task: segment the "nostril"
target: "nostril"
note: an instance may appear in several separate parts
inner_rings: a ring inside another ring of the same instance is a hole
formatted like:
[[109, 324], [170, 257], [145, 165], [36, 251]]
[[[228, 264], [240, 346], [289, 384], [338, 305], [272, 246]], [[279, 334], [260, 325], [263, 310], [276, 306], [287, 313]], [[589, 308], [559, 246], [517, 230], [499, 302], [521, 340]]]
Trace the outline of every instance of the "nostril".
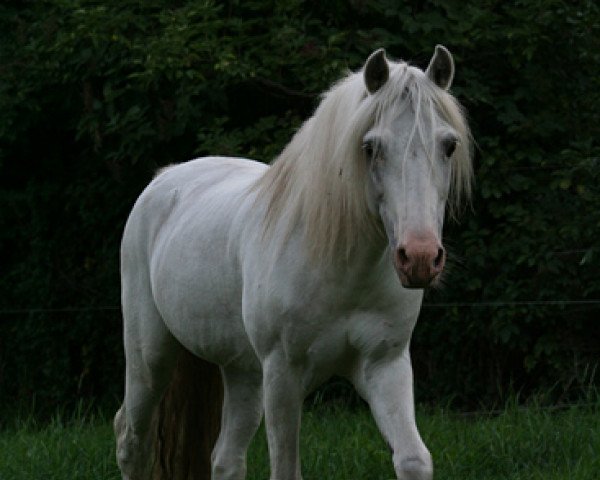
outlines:
[[434, 267], [434, 268], [438, 269], [443, 265], [445, 253], [444, 249], [440, 247], [441, 248], [438, 248], [437, 256], [435, 258], [433, 263]]
[[405, 249], [406, 248], [402, 247], [398, 249], [398, 257], [399, 263], [401, 266], [405, 266], [409, 263], [409, 259]]

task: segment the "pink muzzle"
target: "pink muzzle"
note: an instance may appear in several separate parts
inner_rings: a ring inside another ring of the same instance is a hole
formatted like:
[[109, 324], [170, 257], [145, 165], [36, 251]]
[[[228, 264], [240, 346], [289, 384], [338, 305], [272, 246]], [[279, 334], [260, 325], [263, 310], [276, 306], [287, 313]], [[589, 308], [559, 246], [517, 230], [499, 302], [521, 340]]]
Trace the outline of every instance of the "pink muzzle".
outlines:
[[427, 232], [417, 233], [409, 232], [404, 242], [400, 244], [394, 253], [394, 264], [402, 285], [407, 288], [424, 288], [430, 285], [442, 273], [445, 263], [446, 253], [434, 232]]

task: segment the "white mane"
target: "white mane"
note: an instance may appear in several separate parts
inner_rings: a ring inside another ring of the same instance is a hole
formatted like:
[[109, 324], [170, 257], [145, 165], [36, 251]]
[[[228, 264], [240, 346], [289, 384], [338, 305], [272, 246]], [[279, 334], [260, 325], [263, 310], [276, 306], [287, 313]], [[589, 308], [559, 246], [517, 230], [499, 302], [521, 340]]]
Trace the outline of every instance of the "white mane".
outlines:
[[408, 105], [412, 105], [416, 114], [411, 136], [419, 135], [424, 146], [435, 143], [426, 141], [426, 135], [436, 132], [433, 123], [439, 116], [456, 130], [460, 140], [453, 156], [450, 208], [454, 211], [462, 195], [469, 196], [471, 177], [471, 136], [461, 108], [453, 96], [438, 87], [419, 70], [404, 63], [390, 63], [389, 80], [373, 95], [367, 95], [362, 72], [349, 74], [326, 92], [314, 115], [305, 122], [276, 160], [256, 184], [259, 196], [268, 199], [265, 227], [265, 234], [269, 235], [280, 221], [284, 222], [285, 241], [295, 228], [300, 228], [312, 258], [328, 262], [341, 254], [349, 255], [361, 239], [375, 231], [376, 220], [369, 212], [366, 201], [366, 161], [361, 147], [364, 135], [373, 127], [383, 122], [388, 122]]

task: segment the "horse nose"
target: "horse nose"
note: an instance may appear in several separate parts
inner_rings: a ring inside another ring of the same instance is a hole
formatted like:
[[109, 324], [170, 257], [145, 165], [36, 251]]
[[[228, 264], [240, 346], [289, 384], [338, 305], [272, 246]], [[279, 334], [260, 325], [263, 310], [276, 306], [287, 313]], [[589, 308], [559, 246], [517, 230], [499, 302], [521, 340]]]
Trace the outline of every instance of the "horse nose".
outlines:
[[433, 232], [428, 234], [408, 236], [406, 241], [399, 246], [395, 253], [395, 266], [403, 286], [409, 288], [423, 288], [428, 286], [443, 270], [445, 264], [446, 252]]

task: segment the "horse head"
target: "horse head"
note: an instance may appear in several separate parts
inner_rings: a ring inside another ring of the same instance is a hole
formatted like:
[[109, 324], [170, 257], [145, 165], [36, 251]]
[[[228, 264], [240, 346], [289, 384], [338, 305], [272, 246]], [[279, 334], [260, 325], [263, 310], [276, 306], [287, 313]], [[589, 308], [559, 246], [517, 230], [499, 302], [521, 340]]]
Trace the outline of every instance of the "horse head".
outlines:
[[442, 244], [442, 230], [447, 203], [450, 196], [466, 185], [465, 175], [470, 175], [468, 159], [469, 133], [457, 103], [447, 92], [454, 76], [454, 64], [450, 51], [438, 45], [425, 72], [407, 64], [388, 61], [383, 49], [376, 50], [368, 59], [362, 72], [367, 93], [366, 101], [376, 102], [374, 123], [361, 140], [367, 167], [367, 203], [370, 211], [381, 220], [392, 254], [392, 260], [402, 285], [408, 288], [424, 288], [437, 281], [443, 272], [446, 260], [446, 252]]

